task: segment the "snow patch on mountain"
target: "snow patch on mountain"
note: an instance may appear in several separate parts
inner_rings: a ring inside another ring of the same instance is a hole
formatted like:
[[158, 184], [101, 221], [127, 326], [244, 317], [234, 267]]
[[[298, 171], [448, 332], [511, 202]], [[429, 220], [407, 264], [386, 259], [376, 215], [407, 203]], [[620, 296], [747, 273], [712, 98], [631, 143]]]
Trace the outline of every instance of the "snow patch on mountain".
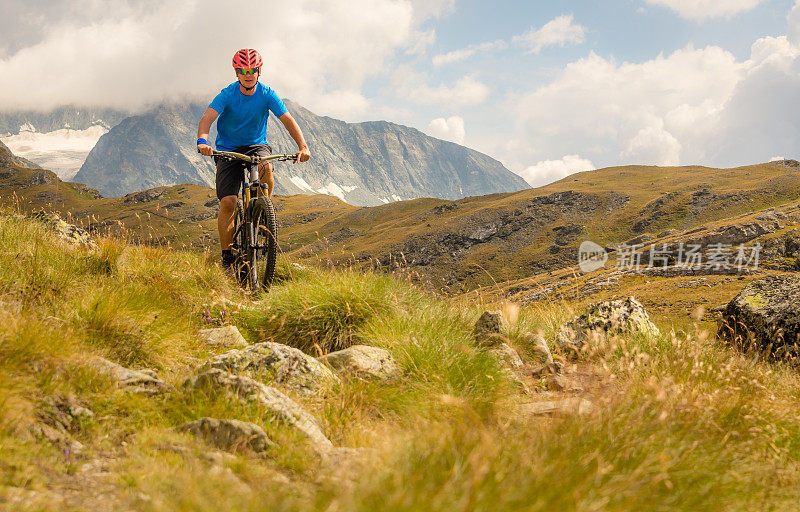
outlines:
[[25, 123], [20, 128], [19, 133], [0, 138], [15, 155], [28, 159], [45, 168], [56, 172], [62, 180], [69, 180], [77, 173], [89, 153], [101, 136], [109, 130], [99, 123], [83, 130], [75, 130], [68, 127], [53, 131], [44, 133], [37, 132], [31, 124]]
[[316, 190], [320, 193], [331, 195], [335, 196], [344, 201], [344, 197], [345, 191], [339, 186], [333, 182], [329, 182], [326, 186]]
[[293, 176], [289, 178], [293, 184], [302, 190], [305, 191], [315, 192], [315, 190], [302, 178], [298, 176]]

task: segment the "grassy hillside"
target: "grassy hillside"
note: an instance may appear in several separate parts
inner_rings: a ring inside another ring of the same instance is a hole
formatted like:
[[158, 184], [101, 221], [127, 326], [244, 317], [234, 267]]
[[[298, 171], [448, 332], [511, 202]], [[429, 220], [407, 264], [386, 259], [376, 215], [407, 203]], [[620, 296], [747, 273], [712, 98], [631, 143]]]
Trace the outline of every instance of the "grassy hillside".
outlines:
[[[576, 264], [578, 247], [584, 239], [603, 244], [621, 242], [643, 233], [657, 234], [668, 229], [686, 230], [800, 198], [800, 167], [793, 160], [727, 169], [714, 169], [694, 166], [669, 168], [638, 166], [616, 167], [580, 173], [543, 187], [513, 193], [470, 197], [456, 201], [420, 199], [358, 209], [330, 196], [276, 196], [282, 251], [289, 257], [315, 264], [390, 269], [401, 267], [434, 290], [453, 294]], [[213, 190], [197, 185], [160, 187], [123, 198], [99, 199], [84, 185], [60, 182], [51, 172], [11, 166], [0, 172], [0, 198], [25, 212], [45, 207], [72, 216], [75, 222], [102, 233], [127, 236], [139, 242], [216, 250], [216, 200]]]
[[[481, 300], [443, 302], [400, 279], [366, 272], [302, 270], [282, 260], [279, 283], [266, 295], [250, 298], [232, 286], [215, 265], [216, 254], [128, 245], [117, 239], [102, 239], [92, 252], [63, 245], [41, 224], [14, 216], [0, 216], [0, 489], [0, 505], [18, 510], [344, 510], [714, 510], [793, 509], [800, 494], [799, 382], [796, 371], [777, 364], [754, 362], [720, 344], [703, 332], [654, 315], [661, 336], [630, 336], [598, 343], [580, 361], [566, 366], [567, 391], [547, 390], [547, 383], [521, 374], [530, 395], [472, 338], [472, 324], [484, 307], [503, 307], [507, 338], [527, 358], [533, 354], [524, 333], [542, 331], [547, 338], [573, 311], [566, 301], [517, 308], [510, 304], [480, 304]], [[265, 410], [238, 402], [223, 393], [193, 391], [181, 385], [207, 357], [226, 349], [205, 347], [198, 339], [198, 328], [230, 323], [239, 326], [249, 343], [268, 339], [300, 347], [313, 355], [357, 342], [389, 349], [404, 370], [401, 378], [384, 383], [350, 377], [323, 393], [291, 396], [316, 417], [335, 446], [359, 449], [357, 455], [333, 462], [321, 457]], [[242, 451], [222, 458], [201, 441], [172, 428], [203, 416], [246, 420], [261, 426], [278, 445], [264, 458]], [[86, 361], [99, 355], [130, 368], [151, 368], [175, 388], [159, 396], [125, 393]], [[30, 427], [48, 417], [48, 404], [68, 398], [94, 414], [81, 414], [68, 432], [84, 449], [70, 449], [33, 434]], [[521, 413], [520, 404], [573, 396], [590, 400], [595, 406], [587, 415], [530, 416]]]

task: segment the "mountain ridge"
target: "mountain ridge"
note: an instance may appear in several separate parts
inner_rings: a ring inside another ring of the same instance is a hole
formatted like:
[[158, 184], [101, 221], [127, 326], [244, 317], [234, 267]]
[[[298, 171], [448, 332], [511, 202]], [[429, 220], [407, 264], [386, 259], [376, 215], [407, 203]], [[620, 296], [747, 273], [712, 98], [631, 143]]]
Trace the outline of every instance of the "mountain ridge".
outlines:
[[[306, 164], [281, 168], [276, 173], [276, 194], [326, 193], [356, 205], [375, 205], [401, 199], [430, 196], [450, 199], [493, 192], [519, 190], [530, 186], [496, 160], [471, 149], [427, 136], [419, 130], [387, 121], [370, 121], [350, 123], [318, 115], [287, 99], [287, 105], [303, 131], [312, 151], [312, 160]], [[98, 141], [74, 179], [97, 188], [107, 196], [117, 196], [155, 186], [178, 184], [177, 177], [186, 176], [186, 181], [213, 186], [213, 166], [210, 160], [195, 156], [194, 135], [197, 121], [205, 108], [202, 102], [186, 105], [162, 104], [115, 126]], [[297, 149], [295, 143], [277, 120], [270, 116], [268, 138], [275, 151], [291, 153]], [[147, 147], [146, 152], [135, 146]]]

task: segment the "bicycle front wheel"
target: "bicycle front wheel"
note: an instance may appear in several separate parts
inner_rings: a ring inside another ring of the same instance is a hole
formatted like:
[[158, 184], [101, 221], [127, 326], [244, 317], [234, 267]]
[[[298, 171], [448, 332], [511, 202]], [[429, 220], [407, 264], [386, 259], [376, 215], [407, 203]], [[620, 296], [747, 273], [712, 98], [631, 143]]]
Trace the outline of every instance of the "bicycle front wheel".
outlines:
[[245, 214], [242, 200], [238, 198], [236, 206], [234, 221], [234, 234], [231, 246], [236, 256], [234, 267], [236, 279], [240, 286], [244, 286], [248, 277], [248, 261], [247, 252], [248, 250], [246, 238]]
[[259, 197], [252, 202], [252, 213], [254, 238], [253, 249], [251, 253], [250, 279], [254, 289], [261, 287], [268, 288], [274, 277], [277, 255], [277, 219], [274, 206], [268, 197]]

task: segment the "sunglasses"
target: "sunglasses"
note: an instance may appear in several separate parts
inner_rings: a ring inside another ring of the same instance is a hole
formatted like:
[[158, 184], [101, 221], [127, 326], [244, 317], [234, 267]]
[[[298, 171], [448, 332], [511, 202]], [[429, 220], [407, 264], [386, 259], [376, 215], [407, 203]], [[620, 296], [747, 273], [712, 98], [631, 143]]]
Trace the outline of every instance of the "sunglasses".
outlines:
[[259, 72], [259, 68], [246, 69], [238, 68], [236, 70], [238, 74], [245, 75], [251, 75], [255, 74]]

